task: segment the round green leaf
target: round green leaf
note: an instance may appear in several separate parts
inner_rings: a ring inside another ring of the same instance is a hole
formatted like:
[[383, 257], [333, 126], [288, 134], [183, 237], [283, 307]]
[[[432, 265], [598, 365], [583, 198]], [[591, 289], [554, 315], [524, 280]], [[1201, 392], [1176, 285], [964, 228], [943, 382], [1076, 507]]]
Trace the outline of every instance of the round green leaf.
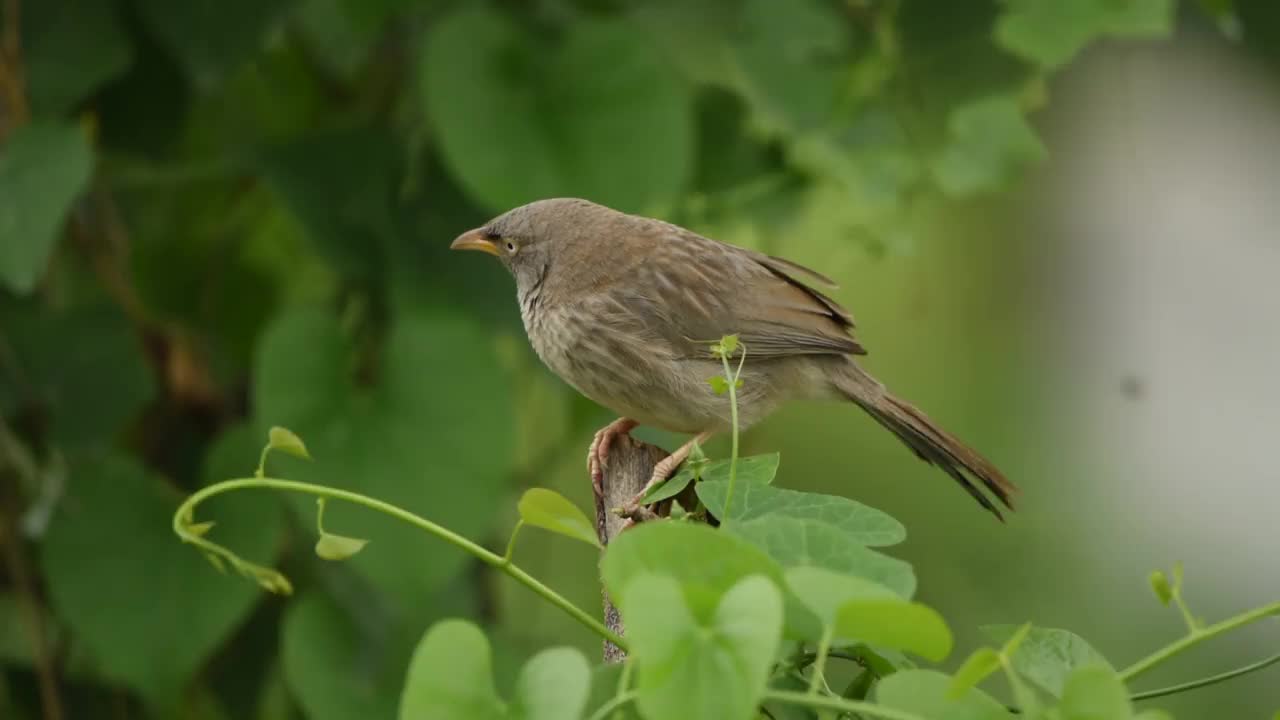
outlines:
[[857, 599], [895, 599], [900, 597], [891, 590], [866, 579], [817, 567], [805, 566], [787, 568], [785, 574], [787, 585], [803, 604], [815, 613], [824, 625], [834, 624], [838, 613], [843, 605]]
[[1067, 678], [1063, 687], [1061, 703], [1059, 709], [1062, 720], [1128, 720], [1132, 714], [1128, 692], [1116, 672], [1111, 667], [1100, 665], [1089, 665], [1077, 668]]
[[583, 653], [573, 648], [553, 648], [544, 651], [533, 657], [521, 670], [516, 682], [515, 695], [510, 707], [510, 717], [517, 720], [581, 720], [590, 692], [591, 672]]
[[419, 67], [427, 114], [438, 134], [445, 162], [472, 195], [494, 210], [504, 210], [542, 197], [581, 196], [630, 212], [648, 209], [674, 201], [690, 177], [693, 130], [690, 95], [659, 49], [626, 20], [583, 20], [568, 25], [563, 38], [528, 33], [503, 14], [483, 6], [470, 6], [435, 24], [426, 39]]
[[[1084, 639], [1066, 630], [1032, 627], [1012, 654], [1011, 661], [1017, 671], [1055, 697], [1061, 697], [1066, 679], [1075, 668], [1087, 665], [1100, 665], [1110, 667], [1108, 661]], [[1020, 629], [1017, 625], [991, 625], [980, 628], [992, 642], [1005, 643]]]
[[300, 437], [287, 428], [276, 426], [272, 426], [268, 434], [270, 448], [304, 459], [312, 459]]
[[884, 706], [913, 713], [923, 718], [934, 720], [1012, 720], [1017, 717], [1008, 712], [1002, 705], [981, 690], [971, 687], [956, 696], [949, 695], [950, 679], [942, 673], [930, 670], [909, 670], [896, 673], [882, 680], [877, 685], [875, 695], [878, 702]]
[[940, 662], [950, 653], [953, 642], [952, 634], [945, 622], [936, 611], [920, 603], [903, 601], [899, 598], [885, 599], [856, 599], [842, 605], [835, 618], [835, 636], [842, 638], [854, 638], [874, 645], [912, 652], [932, 661]]
[[578, 507], [560, 494], [546, 488], [531, 488], [524, 493], [518, 503], [519, 515], [526, 524], [544, 529], [600, 547], [594, 525]]
[[92, 150], [83, 132], [76, 125], [36, 122], [19, 128], [10, 135], [0, 153], [0, 284], [19, 294], [29, 293], [42, 275], [71, 204], [89, 180], [93, 165]]
[[636, 578], [627, 586], [622, 607], [637, 673], [637, 702], [645, 717], [696, 720], [749, 720], [755, 717], [781, 637], [783, 613], [782, 598], [774, 582], [763, 576], [752, 576], [739, 581], [724, 594], [711, 616], [700, 619], [691, 611], [684, 591], [674, 577], [646, 574]]
[[624, 532], [608, 545], [602, 561], [601, 574], [606, 588], [614, 599], [619, 599], [635, 578], [645, 574], [669, 575], [679, 583], [695, 612], [703, 616], [709, 615], [727, 590], [744, 578], [753, 575], [765, 575], [782, 588], [784, 581], [781, 568], [758, 549], [735, 537], [701, 524], [678, 522], [649, 522]]
[[504, 707], [493, 686], [490, 646], [482, 631], [472, 623], [460, 620], [446, 620], [436, 624], [424, 635], [413, 655], [401, 697], [398, 717], [402, 720], [499, 720], [505, 716]]

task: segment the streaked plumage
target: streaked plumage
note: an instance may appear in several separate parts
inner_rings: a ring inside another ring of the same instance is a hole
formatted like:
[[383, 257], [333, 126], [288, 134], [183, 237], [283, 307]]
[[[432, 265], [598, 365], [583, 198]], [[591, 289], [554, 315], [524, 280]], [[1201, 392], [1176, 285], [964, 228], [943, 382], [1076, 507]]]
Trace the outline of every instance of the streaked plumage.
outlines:
[[965, 473], [977, 479], [1008, 507], [1014, 488], [994, 466], [933, 423], [916, 408], [896, 398], [858, 366], [853, 357], [866, 352], [852, 336], [853, 316], [813, 286], [833, 284], [826, 277], [794, 263], [711, 239], [667, 222], [621, 213], [581, 199], [549, 199], [515, 208], [455, 241], [454, 247], [483, 250], [499, 257], [515, 278], [522, 317], [533, 348], [551, 370], [592, 400], [635, 422], [687, 434], [716, 433], [730, 427], [728, 396], [715, 394], [706, 380], [722, 371], [709, 349], [722, 335], [737, 334], [747, 354], [739, 400], [740, 426], [749, 426], [791, 399], [848, 399], [859, 405], [927, 461], [942, 468], [997, 517], [1000, 512]]

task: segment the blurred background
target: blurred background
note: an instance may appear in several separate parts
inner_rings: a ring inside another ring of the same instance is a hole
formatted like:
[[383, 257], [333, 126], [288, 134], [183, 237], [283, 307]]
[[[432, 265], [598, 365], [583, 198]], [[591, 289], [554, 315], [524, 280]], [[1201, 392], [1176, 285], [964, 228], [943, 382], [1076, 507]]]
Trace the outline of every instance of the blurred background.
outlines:
[[[916, 564], [922, 600], [939, 608], [958, 633], [960, 656], [983, 641], [980, 624], [1029, 621], [1077, 631], [1122, 666], [1182, 633], [1176, 612], [1159, 607], [1145, 585], [1149, 571], [1183, 561], [1191, 606], [1210, 621], [1280, 596], [1274, 560], [1280, 379], [1280, 7], [1270, 0], [1011, 0], [1007, 2], [511, 0], [4, 0], [0, 23], [0, 718], [391, 719], [410, 648], [434, 619], [465, 615], [489, 627], [500, 681], [533, 651], [566, 642], [597, 653], [598, 641], [557, 610], [446, 545], [346, 506], [330, 506], [326, 528], [373, 540], [353, 561], [332, 565], [315, 558], [313, 504], [253, 491], [214, 501], [198, 519], [217, 521], [212, 538], [290, 575], [296, 594], [281, 598], [217, 571], [172, 536], [169, 517], [182, 497], [208, 482], [251, 475], [268, 426], [286, 425], [304, 437], [316, 462], [269, 461], [275, 475], [353, 488], [402, 505], [496, 549], [515, 521], [514, 500], [530, 485], [549, 486], [590, 508], [583, 456], [594, 430], [612, 418], [543, 370], [525, 341], [509, 276], [485, 257], [448, 253], [451, 238], [510, 206], [568, 194], [659, 217], [812, 266], [840, 281], [875, 375], [994, 460], [1024, 489], [1019, 511], [1002, 527], [852, 407], [797, 404], [745, 434], [746, 452], [781, 451], [780, 485], [850, 496], [901, 518], [911, 538], [894, 553]], [[528, 531], [516, 559], [583, 607], [599, 608], [595, 553], [587, 546]], [[1276, 669], [1158, 703], [1182, 717], [1266, 718], [1280, 706]], [[1265, 624], [1198, 650], [1139, 683], [1146, 688], [1209, 674], [1274, 653], [1280, 629]], [[638, 435], [671, 448], [684, 439], [644, 429]]]

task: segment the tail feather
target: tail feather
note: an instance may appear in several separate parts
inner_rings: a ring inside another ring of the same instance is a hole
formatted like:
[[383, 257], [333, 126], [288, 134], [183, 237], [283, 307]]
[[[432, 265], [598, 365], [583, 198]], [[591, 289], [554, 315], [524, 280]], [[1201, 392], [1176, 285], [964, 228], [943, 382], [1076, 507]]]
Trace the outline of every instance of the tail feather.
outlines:
[[969, 476], [977, 480], [1007, 508], [1013, 510], [1012, 497], [1019, 491], [995, 466], [955, 437], [941, 428], [916, 407], [892, 395], [877, 381], [855, 366], [850, 365], [852, 371], [837, 379], [836, 386], [843, 394], [870, 414], [876, 421], [895, 435], [921, 459], [940, 468], [958, 482], [980, 505], [1003, 521], [1001, 511]]

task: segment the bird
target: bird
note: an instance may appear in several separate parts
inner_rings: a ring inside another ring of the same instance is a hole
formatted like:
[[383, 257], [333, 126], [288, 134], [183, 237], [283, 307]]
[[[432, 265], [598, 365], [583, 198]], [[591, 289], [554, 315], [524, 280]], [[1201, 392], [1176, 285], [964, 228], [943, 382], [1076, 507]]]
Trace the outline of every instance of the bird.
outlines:
[[791, 400], [833, 400], [855, 403], [923, 460], [948, 474], [985, 509], [1003, 521], [1001, 510], [982, 488], [1011, 511], [1017, 488], [993, 464], [873, 378], [856, 360], [867, 352], [854, 336], [854, 316], [819, 288], [835, 288], [833, 280], [798, 263], [707, 237], [669, 222], [622, 212], [581, 198], [549, 198], [516, 207], [453, 239], [450, 249], [482, 252], [496, 257], [514, 278], [521, 316], [530, 344], [543, 363], [578, 392], [619, 416], [593, 436], [586, 463], [598, 495], [612, 442], [641, 424], [693, 437], [657, 464], [646, 486], [622, 512], [633, 517], [646, 491], [669, 478], [697, 445], [732, 428], [730, 400], [707, 381], [722, 372], [722, 360], [711, 349], [723, 336], [737, 335], [742, 385], [737, 391], [739, 430], [749, 427]]

